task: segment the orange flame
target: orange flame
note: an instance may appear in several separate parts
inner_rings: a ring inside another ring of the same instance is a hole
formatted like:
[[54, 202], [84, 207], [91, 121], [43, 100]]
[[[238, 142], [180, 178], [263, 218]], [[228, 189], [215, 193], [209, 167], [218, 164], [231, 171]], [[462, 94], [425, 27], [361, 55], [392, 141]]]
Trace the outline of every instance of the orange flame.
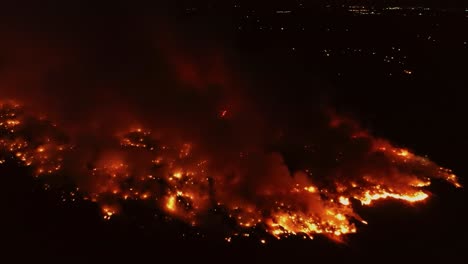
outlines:
[[[91, 168], [88, 175], [96, 182], [96, 186], [88, 190], [76, 189], [84, 193], [85, 198], [101, 204], [104, 219], [108, 220], [119, 212], [114, 205], [127, 200], [152, 200], [171, 216], [179, 218], [195, 226], [202, 214], [215, 206], [223, 207], [231, 219], [235, 221], [245, 236], [255, 227], [259, 227], [278, 239], [296, 234], [310, 239], [318, 233], [338, 240], [344, 235], [358, 232], [353, 219], [366, 223], [353, 210], [353, 200], [360, 201], [363, 206], [367, 206], [378, 200], [395, 199], [410, 203], [415, 203], [427, 200], [430, 194], [422, 189], [431, 184], [430, 178], [441, 178], [457, 187], [462, 187], [456, 176], [449, 170], [438, 166], [426, 158], [418, 156], [405, 149], [395, 147], [384, 140], [373, 138], [351, 121], [334, 117], [330, 123], [333, 130], [350, 123], [351, 131], [350, 138], [367, 138], [371, 143], [370, 154], [381, 155], [392, 162], [384, 176], [370, 173], [354, 176], [349, 179], [330, 177], [334, 184], [323, 184], [317, 179], [307, 176], [309, 171], [300, 171], [276, 185], [268, 181], [255, 185], [254, 199], [248, 199], [235, 193], [236, 187], [246, 180], [235, 174], [228, 177], [225, 172], [210, 166], [210, 160], [199, 154], [193, 144], [187, 143], [171, 146], [156, 144], [151, 131], [140, 128], [119, 134], [120, 147], [124, 152], [131, 147], [133, 154], [142, 152], [147, 160], [139, 161], [138, 166], [148, 166], [144, 169], [132, 164], [131, 156], [122, 154], [111, 158], [105, 157]], [[57, 175], [61, 173], [67, 153], [72, 152], [74, 147], [60, 138], [47, 135], [31, 139], [23, 136], [19, 131], [30, 129], [26, 116], [17, 105], [3, 104], [0, 108], [0, 166], [11, 156], [25, 166], [31, 166], [38, 176]], [[232, 162], [239, 165], [248, 155], [240, 155], [239, 159]], [[286, 166], [281, 165], [270, 173], [284, 170]], [[223, 110], [220, 117], [227, 115], [227, 110]], [[231, 236], [225, 239], [230, 242]], [[55, 126], [49, 128], [55, 131]]]

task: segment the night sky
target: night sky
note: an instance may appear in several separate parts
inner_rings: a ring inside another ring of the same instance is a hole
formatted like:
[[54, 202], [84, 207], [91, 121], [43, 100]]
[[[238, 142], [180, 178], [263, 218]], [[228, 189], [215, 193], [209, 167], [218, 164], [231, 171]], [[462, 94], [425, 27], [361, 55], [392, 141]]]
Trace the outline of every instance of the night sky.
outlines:
[[[243, 137], [248, 142], [275, 136], [273, 128], [280, 127], [300, 138], [320, 128], [317, 119], [311, 118], [317, 110], [329, 106], [352, 117], [373, 134], [391, 141], [454, 171], [462, 185], [466, 185], [466, 152], [468, 148], [467, 127], [465, 123], [468, 49], [468, 5], [462, 1], [317, 1], [224, 1], [185, 1], [47, 1], [17, 1], [13, 4], [0, 4], [0, 97], [19, 99], [36, 112], [42, 111], [74, 133], [86, 127], [87, 135], [80, 135], [80, 141], [120, 128], [121, 121], [137, 114], [145, 122], [156, 120], [172, 131], [174, 125], [185, 131], [196, 126], [211, 127], [210, 123], [199, 118], [228, 104], [233, 110], [252, 111], [252, 118], [245, 122], [257, 130]], [[245, 261], [332, 262], [352, 261], [375, 262], [383, 261], [447, 263], [467, 261], [467, 190], [454, 187], [441, 180], [435, 180], [428, 189], [433, 195], [425, 202], [411, 205], [389, 200], [367, 208], [359, 207], [355, 209], [370, 225], [358, 225], [358, 233], [349, 235], [342, 244], [318, 235], [312, 241], [295, 237], [259, 243], [258, 238], [238, 237], [227, 243], [223, 232], [214, 227], [217, 220], [199, 228], [193, 228], [179, 220], [166, 217], [146, 203], [126, 203], [125, 213], [103, 221], [99, 206], [89, 201], [62, 202], [63, 188], [43, 189], [44, 179], [33, 178], [29, 169], [13, 164], [0, 164], [2, 223], [0, 251], [15, 260], [25, 259], [102, 261], [111, 262], [125, 259], [158, 262], [168, 259], [172, 261], [231, 262]], [[224, 142], [219, 134], [201, 129], [194, 137], [203, 138], [210, 150], [216, 147], [234, 148], [238, 142]], [[88, 145], [108, 144], [99, 140]], [[355, 4], [361, 11], [350, 11]], [[191, 87], [187, 94], [180, 87]], [[386, 7], [402, 7], [389, 11]]]

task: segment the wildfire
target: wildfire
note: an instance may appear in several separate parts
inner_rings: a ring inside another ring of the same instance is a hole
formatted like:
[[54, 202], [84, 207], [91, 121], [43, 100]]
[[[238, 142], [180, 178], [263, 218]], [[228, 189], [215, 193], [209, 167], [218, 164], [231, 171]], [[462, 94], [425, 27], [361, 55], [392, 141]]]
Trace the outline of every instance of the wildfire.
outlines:
[[371, 193], [370, 191], [366, 191], [362, 197], [354, 197], [359, 200], [360, 200], [362, 204], [366, 205], [370, 205], [373, 201], [390, 198], [407, 201], [408, 202], [412, 203], [422, 201], [429, 197], [429, 195], [421, 191], [417, 191], [413, 193], [407, 194], [403, 194], [391, 193], [383, 191], [376, 193]]
[[[195, 225], [209, 209], [220, 208], [243, 231], [238, 233], [247, 236], [254, 230], [261, 229], [278, 239], [294, 235], [310, 239], [319, 233], [338, 240], [345, 235], [357, 232], [355, 220], [365, 223], [353, 210], [353, 201], [358, 201], [364, 206], [368, 206], [379, 200], [394, 199], [409, 203], [421, 202], [429, 198], [429, 193], [423, 189], [431, 184], [431, 178], [441, 178], [457, 187], [461, 187], [456, 176], [449, 170], [438, 166], [426, 158], [418, 156], [405, 149], [395, 147], [386, 141], [374, 138], [353, 123], [349, 140], [366, 139], [371, 143], [368, 156], [380, 161], [381, 167], [366, 167], [348, 178], [335, 176], [340, 174], [339, 168], [331, 173], [326, 181], [312, 175], [308, 168], [291, 174], [280, 159], [267, 160], [277, 166], [270, 170], [272, 174], [285, 170], [279, 185], [270, 177], [266, 181], [246, 186], [253, 190], [248, 196], [241, 193], [248, 191], [241, 188], [252, 178], [242, 178], [243, 161], [250, 155], [234, 155], [239, 159], [227, 161], [238, 165], [240, 172], [228, 173], [211, 165], [211, 160], [198, 152], [196, 145], [189, 143], [162, 145], [149, 129], [140, 128], [118, 133], [118, 152], [92, 161], [86, 176], [96, 184], [91, 188], [77, 188], [84, 198], [100, 204], [104, 220], [108, 220], [119, 212], [117, 204], [130, 200], [149, 200], [169, 215]], [[0, 166], [12, 159], [36, 172], [35, 176], [62, 175], [65, 161], [75, 157], [74, 150], [80, 146], [73, 146], [71, 141], [59, 133], [57, 127], [46, 121], [24, 113], [19, 105], [3, 104], [0, 108]], [[351, 122], [346, 120], [331, 120], [331, 130]], [[25, 136], [30, 132], [45, 128], [46, 133], [41, 130], [36, 136]], [[224, 117], [228, 110], [223, 110], [219, 116]], [[141, 154], [136, 162], [132, 156]], [[266, 243], [266, 239], [260, 239], [261, 243]], [[231, 242], [230, 236], [225, 240]]]

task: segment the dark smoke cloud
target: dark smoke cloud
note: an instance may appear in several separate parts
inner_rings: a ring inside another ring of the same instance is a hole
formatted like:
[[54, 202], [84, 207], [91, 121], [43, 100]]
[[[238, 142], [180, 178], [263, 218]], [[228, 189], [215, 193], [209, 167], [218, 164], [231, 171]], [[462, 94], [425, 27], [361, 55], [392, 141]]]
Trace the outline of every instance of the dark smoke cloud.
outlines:
[[[112, 6], [85, 2], [78, 5], [66, 4], [40, 7], [32, 6], [27, 12], [20, 8], [22, 16], [7, 17], [1, 32], [5, 39], [1, 44], [0, 81], [2, 86], [1, 97], [16, 98], [35, 111], [40, 111], [59, 123], [81, 148], [80, 156], [95, 160], [101, 151], [109, 151], [115, 143], [111, 136], [129, 128], [142, 126], [152, 130], [168, 142], [191, 141], [208, 156], [213, 157], [215, 170], [229, 170], [226, 161], [237, 159], [240, 152], [251, 152], [252, 158], [245, 164], [236, 164], [246, 169], [242, 174], [249, 175], [247, 185], [255, 186], [255, 175], [270, 175], [272, 171], [282, 175], [270, 177], [282, 179], [286, 172], [284, 162], [292, 166], [295, 159], [298, 170], [304, 166], [296, 158], [283, 160], [277, 153], [287, 143], [300, 148], [310, 139], [323, 141], [332, 138], [327, 146], [330, 150], [329, 158], [334, 159], [335, 146], [343, 145], [345, 138], [329, 136], [326, 117], [319, 113], [319, 97], [320, 83], [304, 83], [287, 69], [289, 65], [279, 57], [263, 59], [243, 57], [235, 48], [234, 36], [219, 30], [231, 22], [224, 19], [224, 25], [217, 25], [202, 19], [192, 20], [179, 15], [176, 7], [159, 2], [152, 6], [147, 5], [114, 3]], [[225, 120], [220, 118], [221, 111], [227, 111]], [[279, 168], [267, 168], [270, 163], [278, 164]]]
[[[276, 125], [277, 112], [285, 109], [262, 105], [271, 95], [272, 87], [256, 86], [250, 72], [252, 68], [235, 53], [228, 40], [232, 37], [221, 33], [220, 29], [206, 21], [195, 23], [177, 16], [177, 10], [168, 5], [160, 3], [153, 6], [115, 3], [111, 6], [85, 2], [81, 4], [45, 4], [40, 7], [32, 4], [27, 10], [17, 6], [10, 7], [11, 16], [3, 17], [1, 32], [4, 40], [0, 45], [0, 97], [16, 99], [34, 112], [38, 112], [57, 122], [80, 148], [77, 155], [86, 160], [95, 160], [109, 152], [115, 153], [111, 146], [116, 143], [112, 136], [129, 128], [142, 126], [153, 130], [168, 142], [191, 141], [210, 156], [217, 157], [221, 164], [246, 150], [261, 153], [281, 131]], [[227, 111], [226, 120], [219, 120], [221, 111]]]
[[[191, 19], [180, 14], [177, 6], [158, 2], [152, 5], [139, 3], [132, 4], [117, 2], [111, 5], [86, 2], [63, 4], [45, 4], [41, 7], [33, 5], [28, 9], [11, 6], [12, 15], [3, 17], [0, 29], [3, 39], [0, 45], [0, 97], [17, 99], [36, 112], [47, 115], [61, 125], [80, 148], [77, 155], [85, 160], [97, 160], [120, 155], [114, 136], [131, 128], [142, 127], [152, 130], [159, 137], [169, 144], [192, 142], [197, 149], [211, 159], [214, 171], [223, 171], [222, 175], [242, 175], [237, 187], [249, 197], [262, 190], [264, 182], [277, 187], [285, 185], [291, 171], [302, 170], [314, 164], [319, 175], [346, 175], [361, 175], [371, 148], [371, 139], [365, 136], [359, 140], [350, 140], [350, 136], [359, 129], [349, 124], [330, 131], [328, 116], [323, 114], [320, 93], [326, 87], [308, 74], [309, 81], [296, 77], [301, 74], [286, 70], [289, 61], [280, 56], [264, 58], [249, 58], [238, 51], [233, 33], [220, 29], [229, 27], [230, 19], [218, 20], [218, 25], [207, 19]], [[341, 170], [335, 171], [337, 153], [354, 153], [340, 159]], [[243, 152], [246, 156], [240, 164], [229, 162], [237, 159]], [[392, 167], [387, 163], [375, 158], [382, 167]], [[312, 150], [304, 156], [304, 146]]]

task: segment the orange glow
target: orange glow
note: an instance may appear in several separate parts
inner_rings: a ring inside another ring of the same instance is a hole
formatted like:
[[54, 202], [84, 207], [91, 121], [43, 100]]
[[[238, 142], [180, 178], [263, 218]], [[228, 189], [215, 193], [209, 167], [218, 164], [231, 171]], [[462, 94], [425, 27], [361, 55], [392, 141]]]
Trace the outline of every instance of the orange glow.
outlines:
[[109, 207], [105, 206], [103, 208], [102, 206], [103, 215], [104, 213], [103, 217], [105, 220], [109, 220], [116, 212], [115, 210]]
[[349, 198], [341, 196], [339, 198], [339, 202], [343, 205], [347, 206], [351, 204], [350, 203]]
[[409, 154], [410, 153], [406, 150], [403, 149], [401, 150], [396, 154], [403, 157], [407, 157]]
[[[331, 130], [346, 127], [346, 135], [352, 142], [363, 140], [367, 148], [360, 155], [364, 157], [350, 167], [333, 166], [323, 175], [315, 174], [314, 163], [291, 172], [281, 159], [269, 159], [261, 155], [249, 161], [252, 152], [248, 149], [236, 149], [227, 155], [219, 157], [212, 153], [204, 151], [205, 147], [197, 142], [188, 142], [182, 139], [167, 142], [154, 135], [160, 132], [140, 127], [126, 131], [119, 131], [112, 138], [116, 145], [91, 160], [76, 160], [76, 167], [85, 168], [81, 172], [92, 187], [81, 185], [73, 192], [82, 194], [85, 199], [100, 204], [104, 220], [108, 220], [124, 208], [121, 204], [143, 200], [145, 204], [153, 204], [170, 216], [194, 226], [198, 225], [214, 205], [229, 217], [238, 231], [225, 239], [230, 243], [233, 236], [253, 236], [252, 232], [261, 229], [278, 239], [295, 235], [309, 240], [318, 235], [326, 236], [337, 241], [342, 241], [346, 234], [357, 233], [356, 221], [367, 224], [354, 210], [356, 206], [369, 206], [377, 201], [392, 199], [412, 204], [424, 201], [430, 197], [425, 189], [434, 178], [442, 179], [457, 187], [462, 187], [453, 171], [438, 166], [425, 157], [416, 155], [409, 150], [396, 147], [386, 140], [373, 137], [351, 120], [336, 116], [330, 122]], [[67, 162], [75, 162], [76, 154], [68, 155], [76, 148], [72, 143], [46, 133], [32, 140], [17, 131], [27, 131], [29, 118], [12, 105], [0, 105], [0, 140], [0, 148], [6, 155], [0, 157], [0, 164], [4, 164], [10, 158], [19, 164], [27, 166], [46, 182], [51, 177], [60, 177], [68, 172]], [[347, 155], [354, 156], [353, 151], [347, 151], [351, 154], [338, 153], [332, 158], [338, 160]], [[59, 129], [44, 121], [43, 125], [53, 132]], [[223, 168], [219, 163], [226, 157], [232, 157]], [[223, 109], [219, 117], [225, 117], [230, 113]], [[258, 160], [264, 166], [265, 170], [256, 167]], [[361, 205], [352, 203], [353, 199], [361, 202]], [[268, 243], [263, 237], [259, 243]], [[353, 170], [353, 166], [357, 166], [359, 170]], [[79, 196], [74, 194], [73, 200]]]
[[166, 208], [170, 211], [172, 212], [176, 210], [176, 197], [174, 196], [170, 196], [167, 201], [166, 204]]
[[316, 187], [312, 186], [307, 186], [309, 187], [305, 187], [304, 190], [306, 190], [308, 192], [313, 193], [317, 191]]
[[417, 191], [413, 193], [409, 194], [401, 194], [389, 193], [384, 191], [379, 193], [371, 193], [370, 191], [366, 191], [363, 197], [354, 197], [359, 200], [360, 200], [362, 204], [366, 205], [370, 205], [373, 201], [390, 198], [407, 201], [408, 202], [412, 203], [422, 201], [428, 198], [430, 196], [429, 195], [421, 191]]
[[182, 178], [182, 173], [179, 171], [178, 171], [174, 173], [173, 176], [178, 179]]

